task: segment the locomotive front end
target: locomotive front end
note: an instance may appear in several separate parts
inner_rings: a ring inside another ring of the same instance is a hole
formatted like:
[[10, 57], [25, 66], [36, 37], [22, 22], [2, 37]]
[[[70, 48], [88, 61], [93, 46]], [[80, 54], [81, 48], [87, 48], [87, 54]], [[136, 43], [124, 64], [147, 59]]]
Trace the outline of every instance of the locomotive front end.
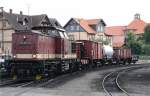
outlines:
[[27, 80], [40, 79], [41, 77], [42, 71], [43, 67], [40, 61], [37, 61], [37, 43], [38, 35], [31, 32], [24, 32], [20, 33], [18, 32], [17, 34], [17, 32], [13, 34], [12, 39], [13, 39], [12, 46], [13, 59], [9, 61], [10, 63], [12, 68], [11, 69], [11, 74], [13, 79], [23, 79]]

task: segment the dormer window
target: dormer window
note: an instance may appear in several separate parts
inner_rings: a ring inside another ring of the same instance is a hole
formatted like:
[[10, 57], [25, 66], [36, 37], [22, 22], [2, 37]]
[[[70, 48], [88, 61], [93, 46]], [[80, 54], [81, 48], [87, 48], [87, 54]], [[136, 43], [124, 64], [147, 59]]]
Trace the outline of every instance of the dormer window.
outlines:
[[23, 21], [18, 21], [19, 24], [23, 25]]
[[97, 28], [97, 32], [104, 32], [104, 26], [100, 24]]
[[24, 23], [25, 25], [28, 24], [28, 21], [26, 17], [24, 20]]
[[54, 23], [56, 24], [54, 25], [59, 26], [57, 22]]
[[28, 22], [27, 18], [22, 19], [24, 18], [22, 17], [17, 16], [17, 22], [22, 25], [27, 25], [28, 23]]
[[71, 25], [70, 28], [71, 31], [74, 31], [74, 25]]

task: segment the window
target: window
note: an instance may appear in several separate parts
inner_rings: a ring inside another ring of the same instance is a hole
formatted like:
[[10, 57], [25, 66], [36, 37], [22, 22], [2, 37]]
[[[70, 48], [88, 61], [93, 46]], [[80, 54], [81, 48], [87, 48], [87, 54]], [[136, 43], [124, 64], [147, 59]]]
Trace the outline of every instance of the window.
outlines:
[[28, 41], [26, 37], [27, 36], [24, 36], [22, 42], [21, 40], [20, 45], [30, 45], [32, 43]]
[[80, 28], [77, 24], [76, 29], [78, 31], [80, 31]]
[[98, 32], [104, 32], [104, 26], [103, 25], [99, 25], [97, 29]]
[[74, 26], [72, 24], [70, 27], [71, 32], [72, 31], [74, 31]]
[[58, 26], [59, 26], [58, 22], [55, 22], [55, 25]]
[[23, 21], [18, 21], [19, 24], [23, 25]]
[[53, 32], [51, 33], [55, 34], [55, 30], [51, 30], [53, 31], [49, 32], [49, 33]]
[[23, 25], [26, 25], [25, 21], [23, 21]]
[[63, 33], [59, 31], [59, 33], [62, 39], [63, 38], [65, 37]]
[[28, 24], [28, 21], [26, 17], [23, 22], [23, 26], [24, 25]]

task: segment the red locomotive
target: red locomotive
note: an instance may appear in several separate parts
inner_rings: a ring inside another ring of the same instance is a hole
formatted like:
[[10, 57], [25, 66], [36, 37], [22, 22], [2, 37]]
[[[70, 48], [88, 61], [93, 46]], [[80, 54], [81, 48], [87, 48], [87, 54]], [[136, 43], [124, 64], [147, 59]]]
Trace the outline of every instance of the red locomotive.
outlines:
[[92, 41], [85, 40], [71, 41], [69, 40], [67, 34], [63, 31], [59, 30], [55, 30], [57, 31], [49, 32], [46, 34], [36, 31], [28, 31], [18, 32], [14, 33], [12, 39], [13, 37], [12, 50], [14, 59], [10, 60], [9, 62], [11, 66], [11, 74], [15, 80], [16, 78], [27, 79], [40, 79], [44, 77], [52, 77], [56, 75], [61, 74], [65, 72], [71, 72], [79, 70], [84, 70], [90, 68], [98, 67], [105, 64], [120, 63], [126, 63], [126, 62], [130, 63], [132, 62], [132, 58], [131, 49], [123, 48], [121, 48], [113, 50], [112, 47], [108, 46], [104, 46], [100, 43]]
[[27, 31], [23, 32], [18, 32], [14, 33], [12, 37], [13, 37], [12, 50], [14, 59], [10, 60], [9, 63], [11, 63], [12, 68], [11, 69], [12, 74], [14, 78], [18, 77], [19, 76], [21, 78], [35, 76], [36, 78], [37, 79], [43, 77], [44, 75], [47, 76], [51, 75], [51, 76], [62, 73], [63, 72], [69, 71], [71, 69], [68, 67], [72, 66], [74, 68], [72, 69], [77, 69], [78, 65], [76, 63], [76, 57], [75, 53], [71, 53], [70, 42], [67, 38], [64, 32], [59, 31], [59, 36], [47, 34], [43, 34], [40, 32], [34, 31], [30, 32], [32, 31], [26, 32]]

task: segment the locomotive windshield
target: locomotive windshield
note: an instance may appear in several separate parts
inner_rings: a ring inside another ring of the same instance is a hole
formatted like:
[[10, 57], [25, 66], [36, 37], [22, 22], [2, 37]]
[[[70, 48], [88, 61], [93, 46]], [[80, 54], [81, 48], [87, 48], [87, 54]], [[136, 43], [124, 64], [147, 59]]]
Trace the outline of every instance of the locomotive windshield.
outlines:
[[20, 45], [31, 45], [31, 43], [26, 36], [24, 36], [22, 41], [20, 41]]

